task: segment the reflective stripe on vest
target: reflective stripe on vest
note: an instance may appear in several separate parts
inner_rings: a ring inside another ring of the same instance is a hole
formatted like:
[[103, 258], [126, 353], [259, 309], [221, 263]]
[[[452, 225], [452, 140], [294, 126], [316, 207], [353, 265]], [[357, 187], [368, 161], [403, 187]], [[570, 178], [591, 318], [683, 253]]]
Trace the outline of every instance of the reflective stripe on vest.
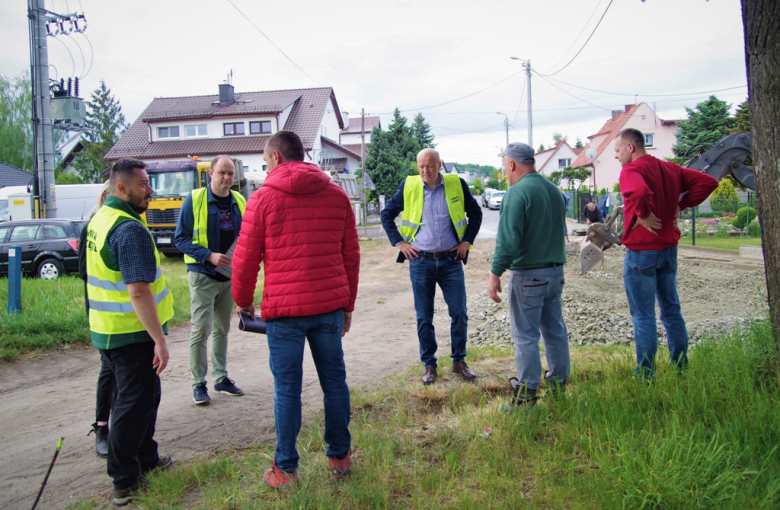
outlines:
[[[208, 249], [208, 198], [207, 188], [199, 188], [191, 192], [193, 216], [192, 243], [197, 246], [201, 246]], [[246, 207], [246, 199], [236, 191], [230, 190], [239, 208], [242, 217]], [[199, 262], [186, 254], [184, 258], [186, 264], [198, 264]]]
[[[421, 176], [411, 176], [406, 179], [404, 190], [404, 208], [399, 232], [405, 241], [410, 242], [415, 241], [415, 235], [421, 225], [424, 201], [423, 182]], [[462, 240], [468, 225], [466, 217], [463, 191], [459, 176], [455, 175], [443, 175], [443, 180], [447, 205], [450, 218], [457, 234], [458, 241]]]
[[[145, 331], [133, 308], [128, 290], [120, 272], [109, 268], [102, 255], [108, 251], [107, 238], [110, 232], [122, 221], [139, 221], [127, 212], [104, 205], [90, 221], [88, 225], [87, 270], [87, 286], [90, 308], [89, 314], [90, 330], [96, 333], [108, 335], [132, 333]], [[154, 251], [156, 266], [155, 280], [149, 284], [154, 297], [158, 315], [161, 325], [173, 317], [173, 297], [168, 288], [160, 264], [160, 257], [155, 247]]]

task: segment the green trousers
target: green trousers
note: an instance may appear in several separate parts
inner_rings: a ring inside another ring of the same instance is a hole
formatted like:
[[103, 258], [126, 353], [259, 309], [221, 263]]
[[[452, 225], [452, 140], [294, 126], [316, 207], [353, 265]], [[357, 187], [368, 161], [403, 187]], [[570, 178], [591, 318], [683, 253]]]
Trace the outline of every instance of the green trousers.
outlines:
[[189, 272], [188, 277], [191, 300], [191, 321], [190, 356], [191, 378], [193, 388], [206, 381], [206, 376], [208, 368], [207, 341], [210, 334], [211, 340], [212, 383], [216, 384], [220, 382], [228, 375], [226, 359], [230, 322], [235, 305], [231, 293], [231, 281], [219, 282], [201, 273], [195, 272]]

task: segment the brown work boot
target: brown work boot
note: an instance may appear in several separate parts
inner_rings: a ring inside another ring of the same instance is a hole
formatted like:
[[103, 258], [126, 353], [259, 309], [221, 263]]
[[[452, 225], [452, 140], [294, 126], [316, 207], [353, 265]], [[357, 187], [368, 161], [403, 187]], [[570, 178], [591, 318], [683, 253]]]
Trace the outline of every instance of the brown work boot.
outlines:
[[264, 482], [269, 486], [275, 489], [279, 489], [283, 491], [288, 491], [292, 485], [298, 484], [298, 479], [297, 470], [290, 473], [284, 471], [279, 468], [274, 460], [273, 467], [265, 472], [263, 476]]
[[438, 376], [437, 372], [437, 368], [432, 366], [425, 367], [425, 373], [422, 379], [423, 385], [427, 385], [431, 384], [435, 382]]
[[452, 369], [454, 373], [458, 374], [465, 380], [469, 381], [474, 380], [477, 376], [467, 365], [465, 362], [455, 362]]

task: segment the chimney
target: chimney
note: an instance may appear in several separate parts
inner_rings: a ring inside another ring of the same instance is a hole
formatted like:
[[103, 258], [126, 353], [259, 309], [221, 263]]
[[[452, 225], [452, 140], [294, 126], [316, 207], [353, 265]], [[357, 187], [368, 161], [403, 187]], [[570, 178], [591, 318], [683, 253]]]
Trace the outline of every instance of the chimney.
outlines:
[[612, 110], [612, 120], [614, 120], [624, 113], [623, 111], [619, 110]]
[[625, 105], [625, 112], [628, 113], [631, 108], [635, 106], [636, 105]]
[[219, 85], [219, 100], [220, 106], [228, 106], [235, 103], [234, 92], [234, 87], [230, 84], [224, 83]]

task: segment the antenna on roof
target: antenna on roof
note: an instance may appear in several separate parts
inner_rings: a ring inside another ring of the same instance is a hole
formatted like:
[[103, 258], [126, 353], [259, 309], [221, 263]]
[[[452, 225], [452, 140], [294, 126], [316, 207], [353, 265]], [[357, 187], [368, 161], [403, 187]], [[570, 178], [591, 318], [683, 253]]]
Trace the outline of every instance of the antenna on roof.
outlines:
[[232, 69], [230, 69], [229, 82], [232, 86], [232, 82], [233, 74]]

